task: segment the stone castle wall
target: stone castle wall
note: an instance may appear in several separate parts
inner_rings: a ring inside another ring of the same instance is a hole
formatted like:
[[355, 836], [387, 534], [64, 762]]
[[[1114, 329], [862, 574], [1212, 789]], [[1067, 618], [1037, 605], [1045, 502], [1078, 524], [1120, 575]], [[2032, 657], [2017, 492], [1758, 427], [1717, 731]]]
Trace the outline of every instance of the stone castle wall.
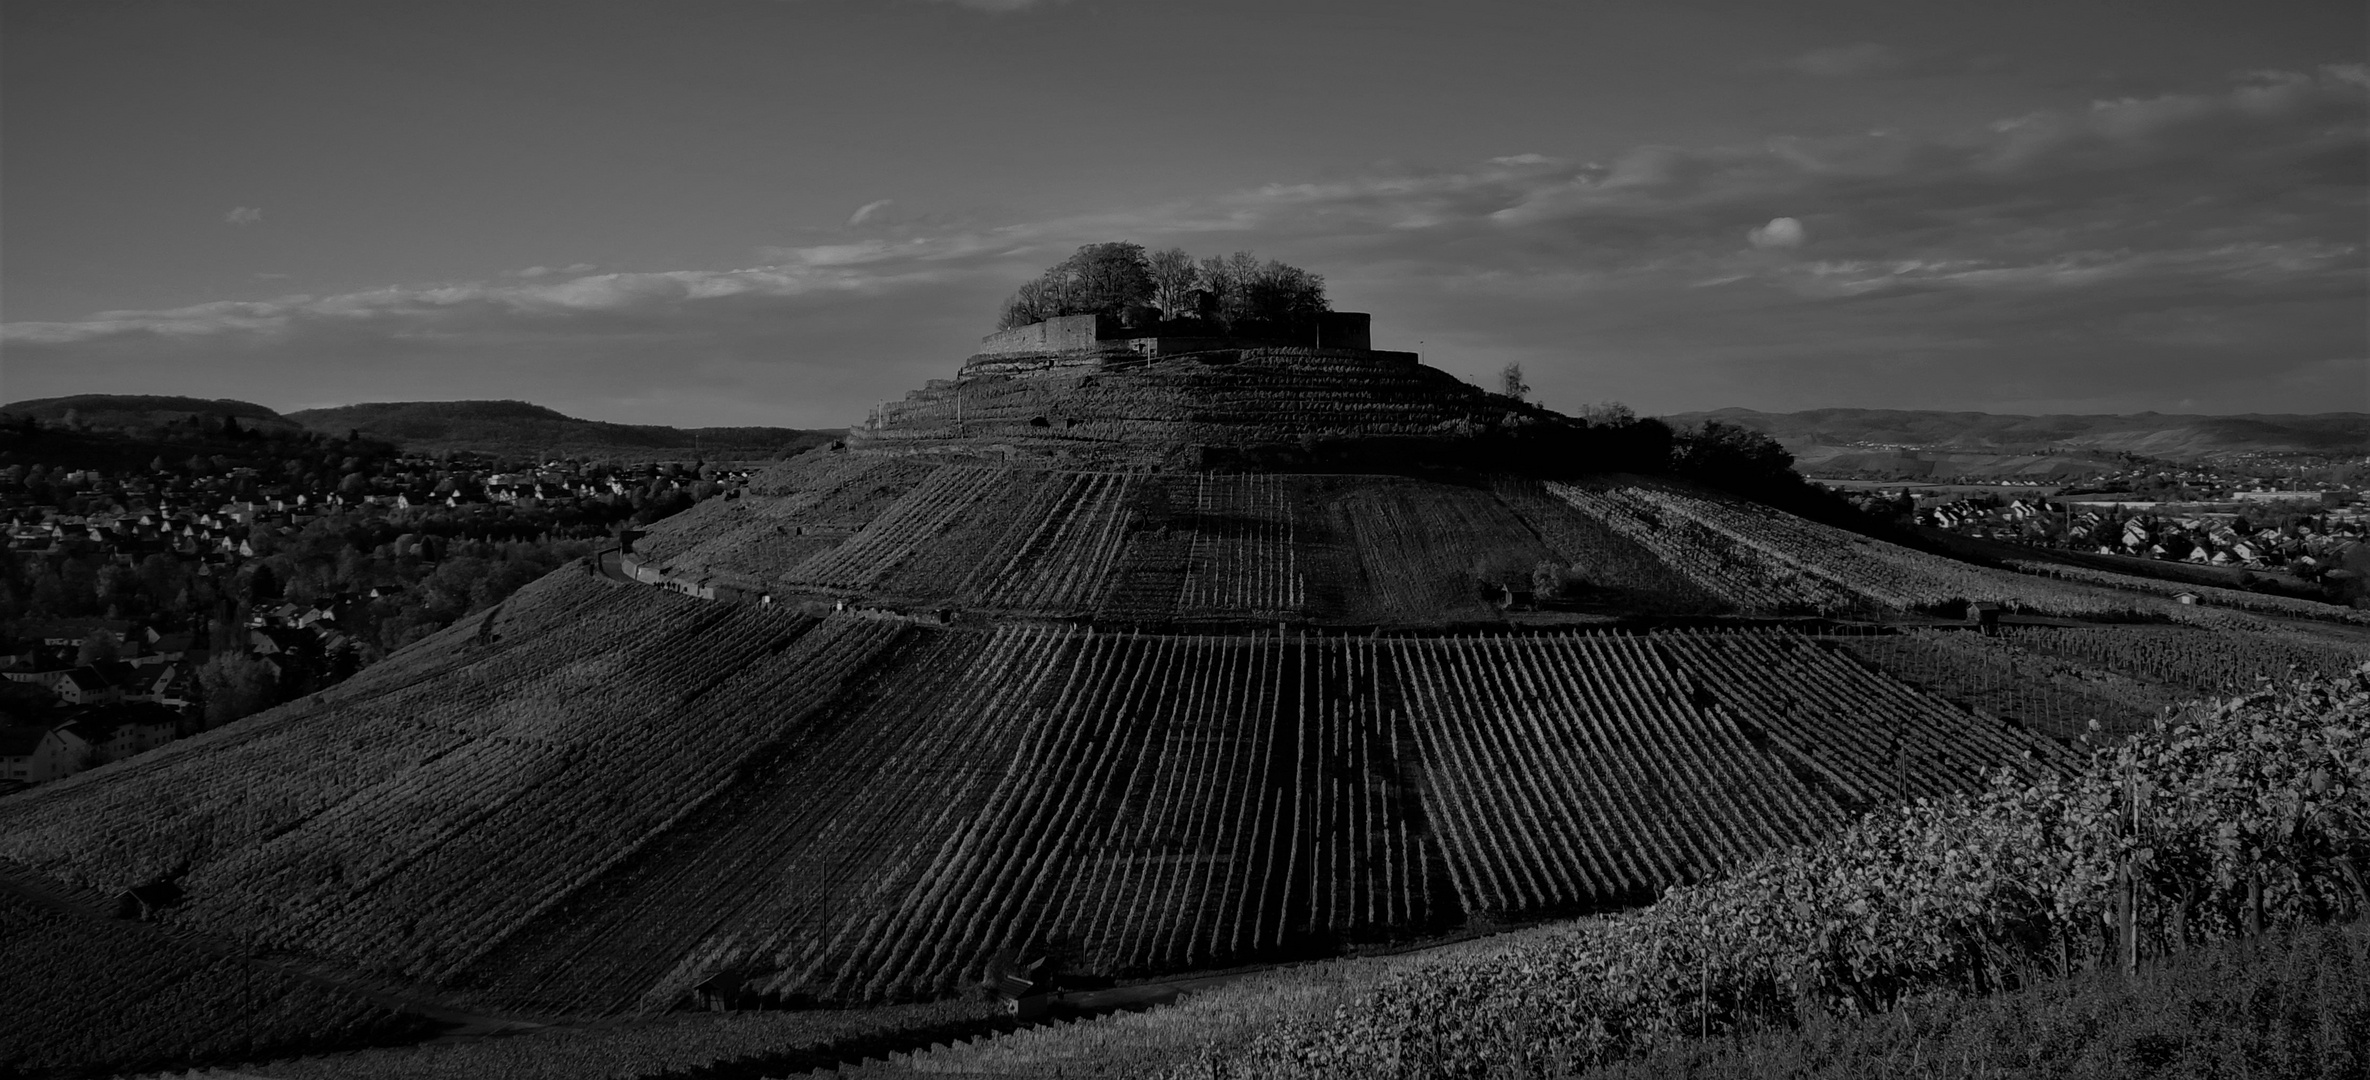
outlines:
[[[1238, 344], [1222, 338], [1190, 337], [1166, 337], [1156, 334], [1132, 334], [1114, 317], [1103, 315], [1078, 315], [1055, 318], [995, 333], [983, 339], [977, 355], [990, 356], [1076, 352], [1126, 348], [1150, 357], [1202, 351]], [[1291, 343], [1330, 350], [1371, 350], [1371, 314], [1362, 312], [1326, 312], [1315, 318], [1313, 340]]]
[[1123, 332], [1117, 319], [1103, 315], [1079, 315], [1061, 317], [998, 332], [983, 339], [979, 353], [989, 355], [1095, 350], [1099, 342], [1119, 339]]

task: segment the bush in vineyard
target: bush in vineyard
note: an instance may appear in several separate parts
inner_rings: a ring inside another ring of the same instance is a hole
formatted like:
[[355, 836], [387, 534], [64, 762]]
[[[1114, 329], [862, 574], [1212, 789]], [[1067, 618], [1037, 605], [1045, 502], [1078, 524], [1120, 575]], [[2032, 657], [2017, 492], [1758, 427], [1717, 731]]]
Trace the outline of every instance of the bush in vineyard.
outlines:
[[1799, 1022], [1815, 1014], [1870, 1015], [1916, 997], [2010, 987], [2026, 972], [2064, 973], [2113, 965], [2125, 933], [2156, 954], [2256, 931], [2270, 922], [2318, 922], [2358, 916], [2366, 906], [2363, 874], [2370, 848], [2370, 664], [2351, 672], [2209, 703], [2093, 759], [2075, 775], [2020, 783], [2003, 773], [1983, 792], [1880, 809], [1836, 837], [1763, 860], [1720, 882], [1670, 890], [1658, 904], [1629, 916], [1573, 925], [1556, 936], [1407, 969], [1329, 1020], [1288, 1026], [1233, 1052], [1210, 1052], [1176, 1076], [1517, 1076], [1558, 1074], [1702, 1032]]

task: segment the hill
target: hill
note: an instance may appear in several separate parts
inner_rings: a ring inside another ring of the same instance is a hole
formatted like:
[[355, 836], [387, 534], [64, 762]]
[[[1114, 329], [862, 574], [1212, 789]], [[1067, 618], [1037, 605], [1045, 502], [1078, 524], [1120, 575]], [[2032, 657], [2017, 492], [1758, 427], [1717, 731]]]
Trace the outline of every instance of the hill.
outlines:
[[68, 420], [97, 429], [154, 428], [202, 417], [218, 428], [222, 417], [236, 418], [243, 426], [266, 431], [294, 431], [298, 424], [265, 406], [231, 399], [202, 399], [178, 396], [89, 394], [12, 402], [0, 407], [0, 417], [29, 417], [47, 424], [63, 424]]
[[2196, 460], [2247, 454], [2357, 455], [2370, 441], [2370, 413], [2334, 413], [2303, 415], [2024, 415], [1905, 410], [1825, 409], [1781, 414], [1734, 408], [1667, 416], [1673, 424], [1692, 425], [1715, 419], [1778, 437], [1806, 472], [1947, 478], [2062, 478], [2108, 472], [2120, 467], [2119, 454], [2175, 460]]
[[[325, 692], [117, 764], [0, 799], [0, 869], [100, 893], [171, 880], [186, 899], [167, 916], [179, 930], [359, 974], [502, 1016], [581, 1019], [712, 1006], [859, 1004], [965, 994], [1006, 954], [1044, 958], [1043, 972], [1085, 983], [1301, 957], [1637, 904], [1775, 849], [1830, 833], [1870, 804], [1971, 790], [2002, 765], [2038, 779], [2067, 771], [2092, 720], [2129, 728], [2176, 691], [2272, 671], [2346, 669], [2366, 647], [2344, 610], [2296, 601], [2262, 614], [1972, 565], [1818, 524], [1653, 470], [1653, 425], [1590, 425], [1471, 387], [1402, 353], [1150, 339], [1048, 351], [986, 351], [832, 443], [763, 471], [742, 492], [658, 522], [626, 552], [575, 564]], [[1996, 636], [1964, 632], [1970, 602], [2004, 603], [2020, 618]]]
[[531, 456], [642, 456], [670, 452], [716, 456], [782, 456], [838, 439], [843, 432], [761, 427], [677, 428], [655, 425], [632, 425], [577, 419], [548, 408], [519, 401], [433, 401], [368, 403], [288, 413], [288, 419], [323, 434], [342, 435], [355, 430], [423, 452], [458, 450]]

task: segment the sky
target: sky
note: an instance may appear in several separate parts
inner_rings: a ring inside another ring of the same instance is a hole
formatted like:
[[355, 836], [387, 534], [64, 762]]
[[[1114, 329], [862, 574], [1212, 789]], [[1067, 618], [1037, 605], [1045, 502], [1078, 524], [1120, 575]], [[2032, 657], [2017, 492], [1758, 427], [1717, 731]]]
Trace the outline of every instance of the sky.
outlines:
[[1117, 240], [1277, 258], [1322, 274], [1336, 309], [1373, 312], [1375, 341], [1485, 385], [1512, 362], [1551, 409], [1621, 400], [1642, 412], [1853, 407], [2033, 412], [2316, 412], [2370, 409], [2369, 13], [2357, 0], [1951, 0], [1593, 0], [1589, 4], [1293, 0], [466, 0], [0, 1], [0, 401], [104, 391], [238, 398], [285, 410], [369, 401], [514, 397], [597, 420], [683, 425], [843, 426], [962, 363], [1012, 290], [1083, 243]]

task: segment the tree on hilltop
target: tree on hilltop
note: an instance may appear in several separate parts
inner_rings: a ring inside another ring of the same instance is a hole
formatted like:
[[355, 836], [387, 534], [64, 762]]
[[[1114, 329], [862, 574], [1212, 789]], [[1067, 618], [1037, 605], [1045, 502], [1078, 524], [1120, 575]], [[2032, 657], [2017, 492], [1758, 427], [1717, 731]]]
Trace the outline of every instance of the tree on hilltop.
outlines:
[[1154, 253], [1149, 257], [1148, 270], [1153, 287], [1152, 302], [1167, 318], [1177, 318], [1191, 314], [1194, 306], [1194, 293], [1200, 281], [1200, 272], [1192, 256], [1182, 248], [1173, 247]]
[[1155, 308], [1163, 320], [1200, 319], [1213, 321], [1230, 331], [1301, 323], [1329, 309], [1322, 276], [1272, 259], [1263, 262], [1247, 251], [1197, 261], [1180, 247], [1147, 254], [1141, 245], [1115, 242], [1087, 245], [1021, 288], [1005, 302], [997, 326], [1003, 330], [1062, 316], [1092, 314], [1121, 317]]
[[1025, 285], [1007, 300], [997, 328], [1006, 329], [1061, 316], [1090, 314], [1123, 316], [1131, 309], [1149, 306], [1155, 292], [1146, 251], [1140, 244], [1113, 242], [1081, 246], [1074, 254]]
[[1500, 372], [1501, 392], [1506, 396], [1521, 400], [1526, 398], [1531, 388], [1525, 379], [1521, 364], [1509, 362]]

